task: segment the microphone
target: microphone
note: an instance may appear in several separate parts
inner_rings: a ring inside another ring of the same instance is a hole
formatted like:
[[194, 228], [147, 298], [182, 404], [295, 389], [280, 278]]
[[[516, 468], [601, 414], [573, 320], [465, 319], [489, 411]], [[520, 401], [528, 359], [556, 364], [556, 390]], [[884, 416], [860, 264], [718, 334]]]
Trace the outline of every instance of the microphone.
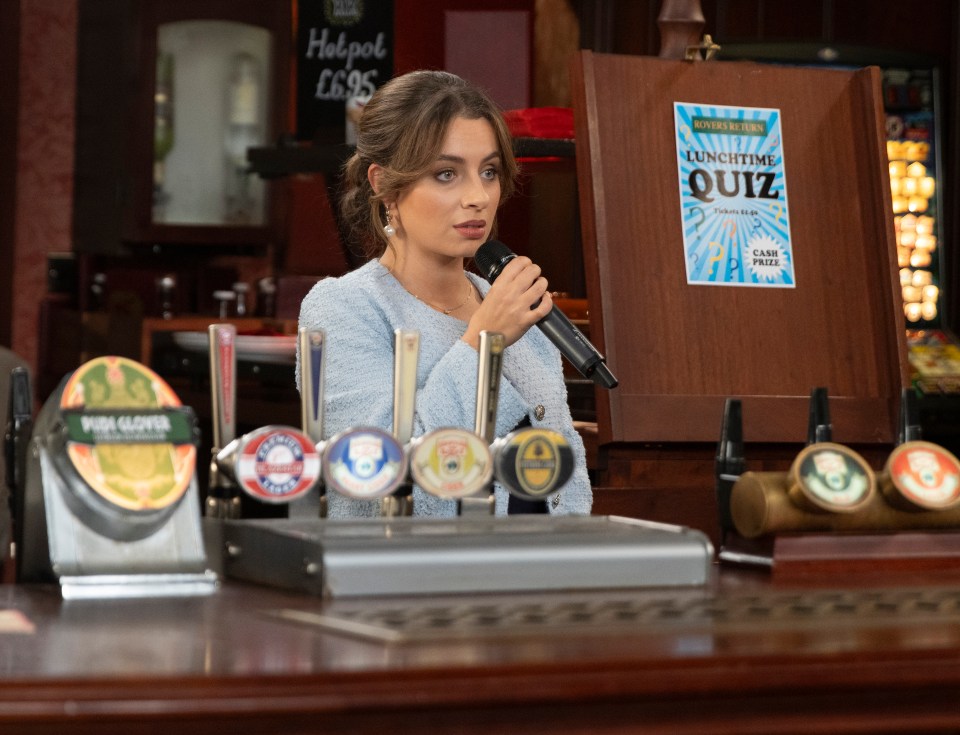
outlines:
[[[589, 378], [602, 387], [612, 389], [618, 385], [618, 381], [605, 364], [605, 359], [577, 328], [555, 305], [548, 315], [536, 323], [540, 329], [585, 378]], [[504, 243], [491, 239], [479, 247], [474, 259], [484, 278], [492, 283], [499, 275], [505, 265], [516, 256]]]

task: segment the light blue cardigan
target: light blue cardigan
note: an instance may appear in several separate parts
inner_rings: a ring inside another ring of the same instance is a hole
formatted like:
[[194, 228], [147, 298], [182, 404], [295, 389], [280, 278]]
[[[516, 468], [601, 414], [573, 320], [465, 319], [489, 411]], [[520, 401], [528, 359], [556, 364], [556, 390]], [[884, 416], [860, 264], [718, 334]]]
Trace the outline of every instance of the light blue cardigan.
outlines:
[[[325, 368], [324, 439], [355, 426], [374, 426], [392, 430], [394, 337], [395, 329], [416, 330], [421, 334], [413, 437], [438, 428], [453, 426], [474, 429], [478, 352], [461, 340], [467, 323], [432, 309], [406, 291], [386, 268], [374, 260], [341, 277], [319, 281], [302, 301], [299, 326], [326, 331]], [[539, 330], [534, 327], [505, 351], [495, 435], [504, 436], [526, 416], [532, 425], [560, 432], [571, 445], [577, 462], [573, 478], [548, 504], [551, 513], [563, 514], [589, 514], [593, 496], [587, 474], [583, 442], [572, 426], [559, 352]], [[373, 517], [380, 511], [377, 501], [356, 501], [330, 492], [327, 502], [330, 518]], [[456, 501], [440, 499], [414, 487], [414, 515], [445, 517], [456, 515]], [[507, 513], [508, 493], [496, 485], [496, 511], [499, 516]], [[467, 274], [485, 296], [490, 286], [478, 276]], [[533, 412], [538, 405], [544, 407], [543, 418], [538, 421]]]

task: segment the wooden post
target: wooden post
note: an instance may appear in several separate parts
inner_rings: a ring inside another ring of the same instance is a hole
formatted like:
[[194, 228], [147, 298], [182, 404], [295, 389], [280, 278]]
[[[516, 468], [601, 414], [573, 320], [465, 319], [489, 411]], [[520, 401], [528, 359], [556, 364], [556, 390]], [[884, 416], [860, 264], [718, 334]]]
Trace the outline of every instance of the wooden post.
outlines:
[[658, 18], [661, 40], [659, 59], [685, 60], [687, 48], [691, 46], [699, 46], [705, 22], [700, 0], [663, 0]]

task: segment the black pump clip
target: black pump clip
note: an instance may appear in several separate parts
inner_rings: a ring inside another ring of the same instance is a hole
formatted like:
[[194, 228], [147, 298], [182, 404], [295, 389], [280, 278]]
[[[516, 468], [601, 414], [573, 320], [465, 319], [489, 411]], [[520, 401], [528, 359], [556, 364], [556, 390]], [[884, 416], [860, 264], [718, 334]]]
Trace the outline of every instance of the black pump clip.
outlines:
[[832, 426], [829, 409], [827, 387], [818, 387], [811, 390], [809, 413], [807, 445], [832, 441]]
[[734, 485], [746, 468], [744, 452], [742, 416], [742, 405], [740, 399], [726, 398], [723, 417], [715, 464], [716, 494], [720, 531], [721, 545], [725, 542], [727, 534], [733, 527], [730, 505], [731, 494]]

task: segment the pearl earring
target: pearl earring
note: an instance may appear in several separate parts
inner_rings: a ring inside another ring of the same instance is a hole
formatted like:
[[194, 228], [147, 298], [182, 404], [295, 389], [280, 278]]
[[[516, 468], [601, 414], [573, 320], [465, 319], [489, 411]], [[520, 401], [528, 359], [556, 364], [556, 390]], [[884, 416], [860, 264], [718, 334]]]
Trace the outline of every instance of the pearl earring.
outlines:
[[390, 210], [387, 206], [385, 209], [386, 224], [383, 229], [385, 233], [388, 238], [392, 237], [396, 234], [396, 230], [392, 224]]

